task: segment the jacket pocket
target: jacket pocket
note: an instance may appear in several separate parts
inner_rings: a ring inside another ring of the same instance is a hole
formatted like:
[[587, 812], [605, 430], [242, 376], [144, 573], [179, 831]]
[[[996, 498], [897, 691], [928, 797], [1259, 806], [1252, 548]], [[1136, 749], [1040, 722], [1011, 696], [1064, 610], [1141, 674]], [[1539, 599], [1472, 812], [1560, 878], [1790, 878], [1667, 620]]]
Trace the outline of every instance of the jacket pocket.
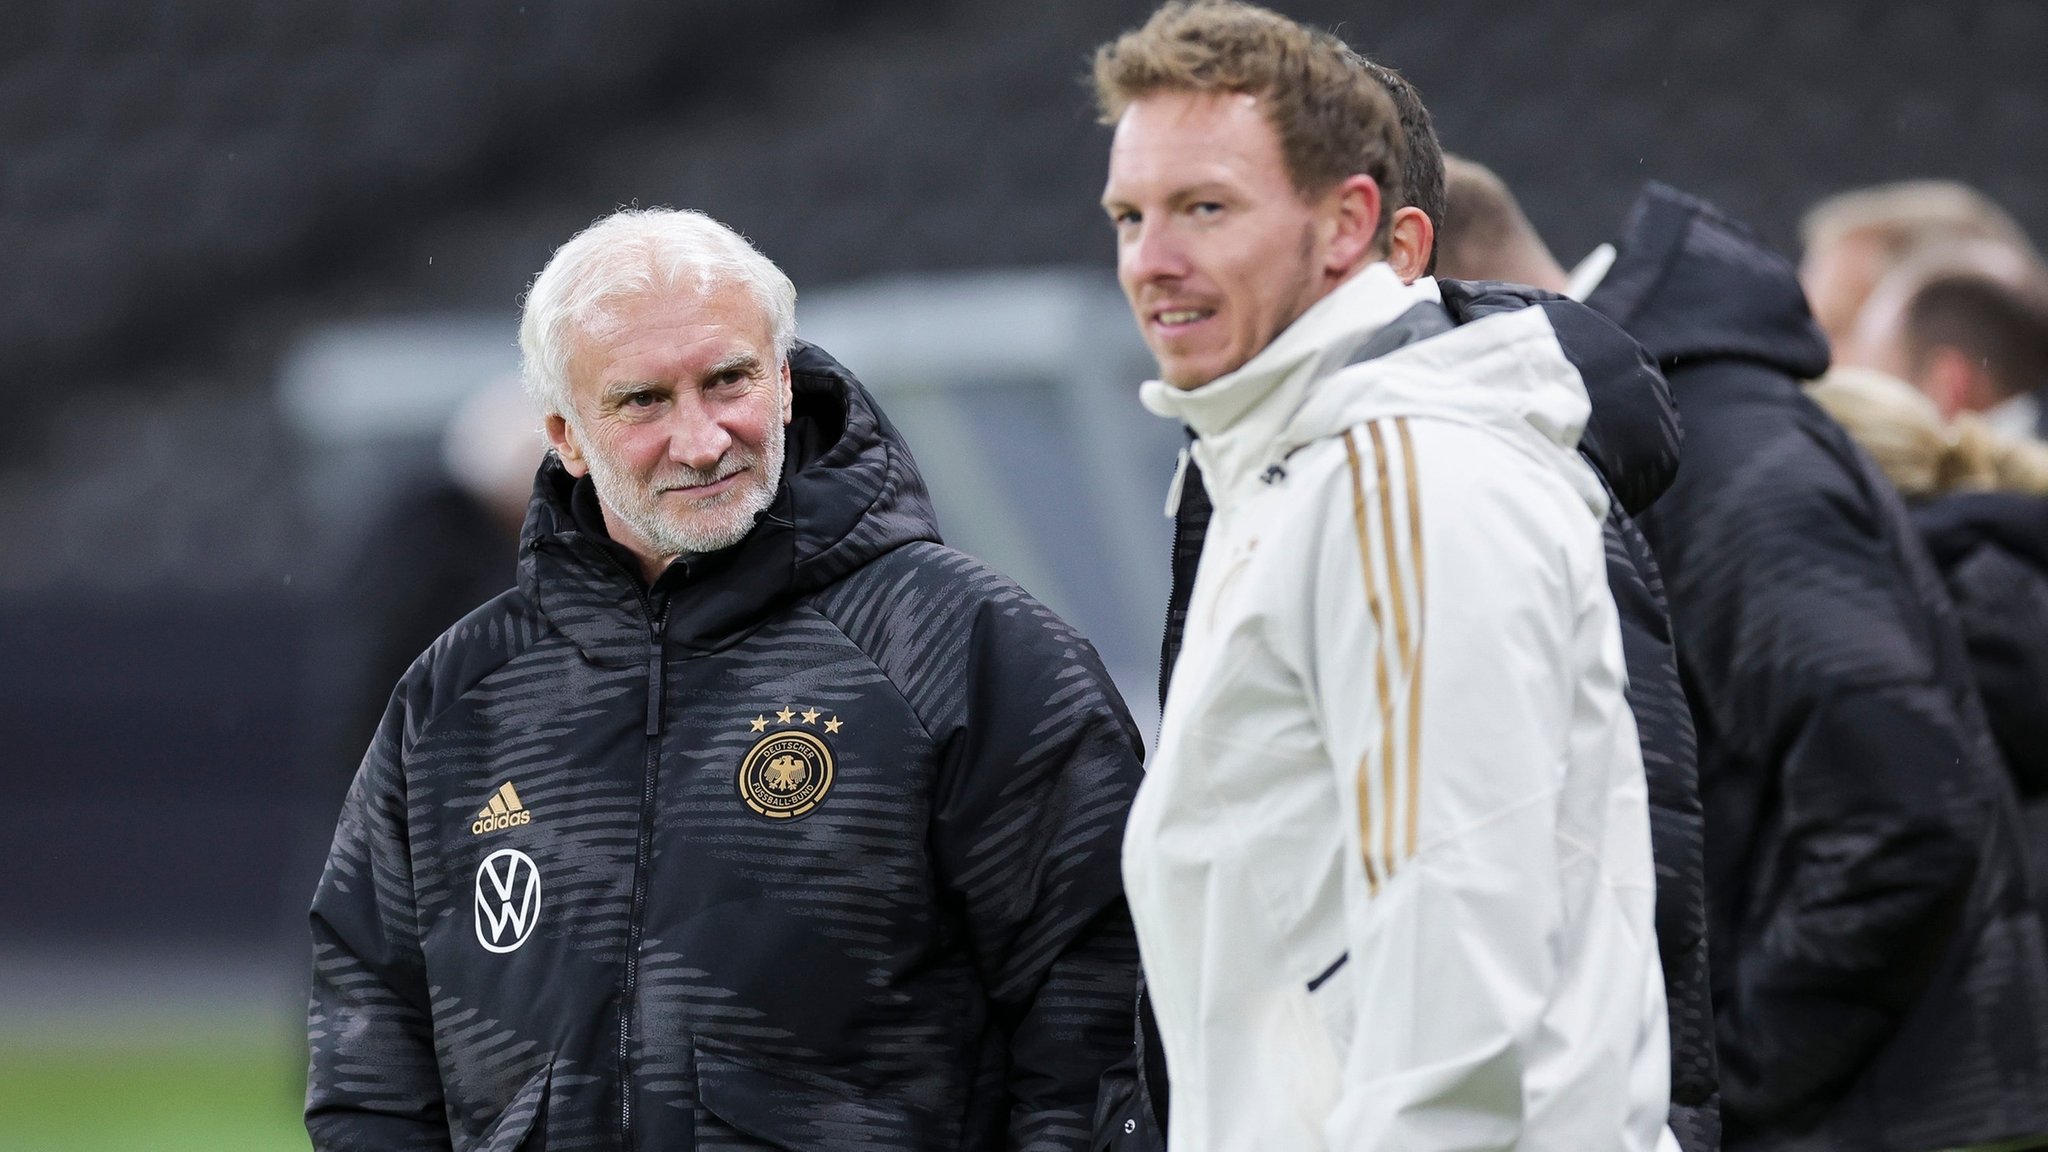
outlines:
[[697, 1078], [696, 1147], [700, 1149], [771, 1149], [780, 1152], [808, 1152], [845, 1147], [931, 1152], [958, 1147], [958, 1126], [887, 1102], [859, 1098], [856, 1090], [844, 1085], [827, 1086], [744, 1062], [700, 1046], [695, 1047]]
[[470, 1148], [470, 1152], [545, 1152], [546, 1108], [553, 1067], [546, 1063], [522, 1085], [494, 1122]]
[[1347, 1061], [1356, 1017], [1355, 987], [1349, 967], [1350, 957], [1347, 951], [1338, 955], [1302, 984], [1299, 1002], [1305, 1002], [1310, 1014], [1301, 1041], [1303, 1047], [1301, 1077], [1304, 1085], [1322, 1085], [1332, 1094], [1331, 1105], [1340, 1091], [1342, 1071]]

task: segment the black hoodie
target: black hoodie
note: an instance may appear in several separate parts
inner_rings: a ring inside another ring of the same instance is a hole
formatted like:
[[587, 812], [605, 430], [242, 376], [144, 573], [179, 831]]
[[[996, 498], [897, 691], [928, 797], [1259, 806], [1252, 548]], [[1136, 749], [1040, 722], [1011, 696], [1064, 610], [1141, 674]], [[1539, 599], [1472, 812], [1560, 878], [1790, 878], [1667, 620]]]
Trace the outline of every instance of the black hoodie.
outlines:
[[1803, 394], [1798, 383], [1825, 370], [1829, 355], [1789, 264], [1711, 206], [1654, 183], [1633, 211], [1615, 264], [1588, 300], [1655, 355], [1672, 387], [1686, 431], [1685, 459], [1674, 485], [1641, 520], [1663, 570], [1699, 743], [1700, 787], [1706, 810], [1709, 920], [1725, 1134], [1729, 1149], [1928, 1150], [2048, 1135], [2048, 954], [2025, 888], [2012, 795], [1988, 732], [1945, 594], [1897, 495], [1848, 437]]
[[1991, 726], [2023, 801], [2048, 801], [2048, 500], [2036, 495], [2005, 491], [1957, 493], [1916, 505], [1912, 514], [1955, 602]]
[[606, 537], [589, 488], [551, 461], [538, 474], [515, 588], [457, 623], [406, 674], [351, 790], [315, 902], [308, 1125], [318, 1149], [781, 1148], [968, 1149], [1081, 1147], [1101, 1070], [1126, 1046], [1136, 955], [1119, 883], [1119, 837], [1140, 770], [1139, 739], [1090, 645], [1006, 579], [939, 544], [924, 486], [900, 438], [851, 375], [819, 351], [801, 346], [792, 357], [795, 417], [777, 501], [738, 546], [675, 564], [649, 589]]
[[[1628, 700], [1637, 724], [1651, 802], [1653, 852], [1657, 874], [1656, 921], [1672, 1038], [1672, 1128], [1684, 1152], [1712, 1152], [1720, 1143], [1707, 947], [1702, 817], [1697, 785], [1692, 724], [1672, 649], [1660, 578], [1649, 548], [1631, 518], [1659, 497], [1678, 471], [1680, 438], [1676, 412], [1661, 375], [1636, 344], [1606, 319], [1574, 302], [1523, 285], [1439, 281], [1445, 309], [1454, 325], [1532, 306], [1544, 308], [1561, 345], [1587, 387], [1593, 409], [1578, 448], [1615, 497], [1605, 527], [1609, 581], [1622, 626]], [[1163, 1150], [1171, 1099], [1162, 1046], [1141, 989], [1135, 1050], [1127, 1068], [1106, 1083], [1098, 1120], [1098, 1147], [1124, 1152]], [[1171, 593], [1163, 643], [1159, 689], [1164, 704], [1211, 509], [1198, 467], [1185, 463], [1175, 525]]]

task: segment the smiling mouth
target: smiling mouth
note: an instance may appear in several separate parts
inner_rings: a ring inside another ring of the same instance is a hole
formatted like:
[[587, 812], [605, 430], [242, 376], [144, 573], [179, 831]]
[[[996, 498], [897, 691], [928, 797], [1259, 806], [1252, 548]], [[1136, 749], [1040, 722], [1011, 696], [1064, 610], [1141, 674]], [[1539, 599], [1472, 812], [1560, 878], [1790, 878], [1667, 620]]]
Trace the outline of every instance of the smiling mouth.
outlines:
[[1182, 328], [1197, 323], [1214, 315], [1214, 311], [1206, 309], [1183, 308], [1164, 310], [1154, 313], [1154, 320], [1157, 325], [1164, 328]]
[[746, 471], [742, 469], [701, 485], [676, 485], [663, 488], [660, 494], [682, 494], [692, 496], [707, 496], [719, 494], [732, 485]]

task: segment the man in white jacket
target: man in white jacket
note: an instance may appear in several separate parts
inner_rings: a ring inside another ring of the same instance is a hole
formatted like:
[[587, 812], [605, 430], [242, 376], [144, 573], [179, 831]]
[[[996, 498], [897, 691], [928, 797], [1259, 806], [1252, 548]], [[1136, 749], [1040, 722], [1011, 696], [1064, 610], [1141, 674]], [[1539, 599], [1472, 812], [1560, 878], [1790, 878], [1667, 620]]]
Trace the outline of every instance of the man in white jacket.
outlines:
[[1343, 42], [1247, 4], [1172, 4], [1098, 53], [1095, 77], [1104, 120], [1116, 126], [1103, 205], [1116, 225], [1120, 278], [1162, 375], [1141, 393], [1154, 413], [1187, 423], [1214, 504], [1157, 747], [1126, 831], [1123, 871], [1172, 1082], [1172, 1152], [1667, 1149], [1668, 1062], [1646, 794], [1600, 533], [1607, 495], [1573, 450], [1588, 414], [1587, 391], [1538, 307], [1452, 327], [1423, 268], [1431, 241], [1427, 218], [1398, 204], [1406, 150], [1392, 102]]

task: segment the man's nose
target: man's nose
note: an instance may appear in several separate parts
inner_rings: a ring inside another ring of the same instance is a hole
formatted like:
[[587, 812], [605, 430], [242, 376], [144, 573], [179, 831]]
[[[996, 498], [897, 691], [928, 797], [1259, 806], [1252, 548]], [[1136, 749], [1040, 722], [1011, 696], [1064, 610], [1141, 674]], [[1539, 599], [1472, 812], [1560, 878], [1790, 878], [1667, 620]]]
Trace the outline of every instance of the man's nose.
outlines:
[[671, 460], [700, 471], [707, 471], [717, 465], [732, 445], [734, 439], [712, 409], [699, 401], [678, 403], [670, 430], [668, 455]]
[[1186, 274], [1185, 256], [1170, 228], [1155, 226], [1148, 222], [1139, 226], [1123, 247], [1121, 254], [1124, 278], [1128, 284], [1142, 284], [1164, 279], [1178, 279]]

